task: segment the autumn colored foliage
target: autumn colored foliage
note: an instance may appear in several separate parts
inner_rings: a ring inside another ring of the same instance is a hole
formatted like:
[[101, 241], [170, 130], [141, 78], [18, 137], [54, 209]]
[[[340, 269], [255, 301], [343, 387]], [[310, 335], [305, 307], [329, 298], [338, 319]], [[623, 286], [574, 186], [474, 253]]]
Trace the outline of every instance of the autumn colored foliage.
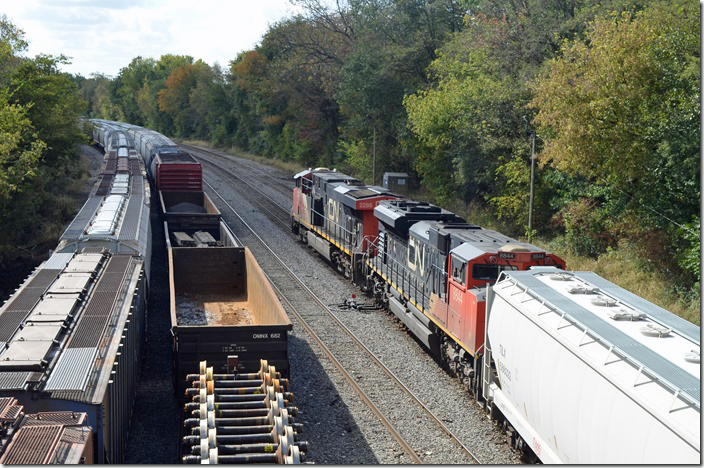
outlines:
[[[197, 138], [308, 166], [332, 166], [378, 184], [384, 171], [404, 171], [414, 175], [424, 195], [442, 204], [481, 206], [493, 215], [507, 235], [551, 238], [571, 253], [597, 258], [627, 244], [643, 258], [646, 269], [655, 270], [686, 291], [699, 283], [699, 261], [700, 87], [699, 8], [689, 0], [605, 0], [518, 2], [510, 0], [388, 0], [325, 2], [321, 0], [297, 0], [304, 13], [271, 25], [255, 49], [241, 52], [225, 67], [211, 66], [187, 56], [164, 56], [157, 60], [137, 57], [112, 80], [100, 76], [81, 84], [92, 115], [130, 121], [178, 137]], [[537, 162], [532, 226], [528, 227], [531, 143], [534, 137]]]

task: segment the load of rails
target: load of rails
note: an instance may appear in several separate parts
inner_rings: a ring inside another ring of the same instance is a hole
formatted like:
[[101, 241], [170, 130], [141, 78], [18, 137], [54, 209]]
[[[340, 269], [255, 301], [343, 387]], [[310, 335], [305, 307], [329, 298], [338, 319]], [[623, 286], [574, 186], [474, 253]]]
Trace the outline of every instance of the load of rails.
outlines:
[[228, 373], [218, 374], [204, 360], [200, 364], [200, 373], [186, 375], [186, 381], [190, 386], [185, 392], [187, 402], [184, 407], [187, 417], [184, 422], [186, 433], [182, 440], [184, 451], [183, 462], [197, 464], [239, 464], [243, 463], [296, 464], [304, 462], [308, 446], [306, 442], [297, 440], [303, 425], [294, 422], [299, 409], [290, 405], [294, 395], [288, 391], [288, 380], [281, 378], [275, 367], [262, 360], [258, 371], [254, 373], [238, 373], [233, 370], [237, 367], [237, 356], [229, 356]]
[[97, 463], [120, 463], [123, 457], [139, 374], [144, 341], [146, 297], [151, 251], [151, 236], [149, 220], [150, 195], [144, 165], [136, 153], [133, 139], [117, 127], [105, 126], [100, 137], [100, 144], [106, 150], [99, 178], [88, 199], [61, 237], [55, 252], [32, 273], [0, 309], [0, 397], [16, 398], [29, 413], [71, 411], [86, 414], [88, 424], [94, 431], [94, 453], [91, 458]]
[[13, 397], [0, 398], [0, 464], [6, 465], [67, 464], [93, 464], [93, 432], [87, 421], [87, 414], [82, 412], [62, 411], [25, 414], [23, 406]]
[[[428, 203], [415, 201], [324, 167], [296, 173], [291, 216], [291, 231], [398, 318], [414, 336], [456, 376], [493, 419], [507, 430], [510, 442], [532, 461], [577, 463], [694, 463], [700, 461], [700, 328], [591, 273], [567, 273], [562, 259], [536, 246], [469, 223], [453, 213]], [[555, 291], [558, 278], [570, 283], [568, 290]]]

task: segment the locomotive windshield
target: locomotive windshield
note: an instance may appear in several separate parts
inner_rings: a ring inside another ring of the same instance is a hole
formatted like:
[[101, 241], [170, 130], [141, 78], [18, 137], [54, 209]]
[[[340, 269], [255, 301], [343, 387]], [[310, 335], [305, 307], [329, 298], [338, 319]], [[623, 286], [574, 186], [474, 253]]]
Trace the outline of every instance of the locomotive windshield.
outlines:
[[474, 280], [492, 281], [496, 280], [502, 271], [514, 271], [518, 270], [518, 266], [507, 265], [485, 264], [474, 264], [472, 270], [472, 276]]

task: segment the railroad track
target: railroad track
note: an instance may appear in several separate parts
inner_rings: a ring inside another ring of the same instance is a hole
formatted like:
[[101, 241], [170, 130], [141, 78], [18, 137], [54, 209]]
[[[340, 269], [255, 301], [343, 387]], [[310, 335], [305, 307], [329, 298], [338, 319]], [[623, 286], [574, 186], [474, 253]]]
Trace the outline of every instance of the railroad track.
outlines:
[[[407, 439], [412, 436], [406, 423], [419, 417], [425, 418], [421, 426], [427, 431], [438, 431], [444, 434], [444, 440], [453, 445], [455, 451], [461, 453], [465, 463], [479, 463], [478, 459], [446, 425], [386, 366], [377, 357], [300, 279], [217, 191], [212, 185], [205, 181], [206, 185], [216, 197], [220, 199], [230, 212], [230, 217], [223, 213], [223, 217], [231, 219], [241, 226], [239, 241], [251, 248], [277, 291], [294, 316], [316, 342], [362, 400], [372, 410], [413, 463], [438, 463], [437, 459], [428, 461], [426, 452], [420, 456]], [[359, 376], [359, 367], [375, 366], [382, 371], [369, 378], [370, 373], [366, 372], [363, 384], [366, 390], [359, 385], [346, 368], [353, 352], [359, 355], [360, 351], [369, 359], [366, 366], [357, 366]], [[329, 347], [322, 339], [318, 330], [328, 328], [330, 323], [344, 331], [347, 338], [345, 343], [332, 343]], [[399, 407], [383, 409], [389, 390], [389, 381], [393, 384], [393, 391], [407, 396], [401, 397], [408, 402], [399, 412]], [[217, 163], [209, 161], [205, 164], [227, 181], [235, 179], [238, 183], [244, 181]], [[258, 194], [255, 198], [269, 201], [268, 205], [275, 205], [281, 210], [286, 210], [249, 183], [244, 183]], [[383, 413], [393, 414], [390, 421]], [[253, 198], [250, 192], [248, 199]], [[288, 229], [288, 219], [285, 224]]]
[[[290, 231], [290, 215], [287, 209], [279, 204], [261, 191], [253, 184], [238, 176], [224, 167], [205, 158], [201, 157], [197, 157], [200, 163], [212, 168], [217, 172], [225, 174], [227, 178], [235, 181], [235, 189], [242, 193], [246, 193], [251, 190], [257, 193], [256, 198], [249, 195], [249, 199], [255, 203], [259, 208], [270, 215], [271, 219], [285, 227], [287, 231]], [[247, 191], [243, 189], [243, 185], [247, 187]]]
[[[264, 180], [267, 186], [274, 189], [285, 196], [290, 197], [293, 189], [292, 179], [288, 179], [288, 183], [280, 177], [273, 176], [256, 169], [257, 163], [241, 159], [229, 158], [222, 154], [212, 150], [188, 145], [180, 145], [190, 151], [193, 156], [202, 161], [213, 163], [214, 162], [208, 158], [213, 157], [221, 161], [225, 160], [230, 164], [243, 169], [249, 175], [255, 175], [260, 182]], [[243, 179], [234, 174], [242, 183], [264, 195], [254, 184], [250, 183], [247, 179]]]

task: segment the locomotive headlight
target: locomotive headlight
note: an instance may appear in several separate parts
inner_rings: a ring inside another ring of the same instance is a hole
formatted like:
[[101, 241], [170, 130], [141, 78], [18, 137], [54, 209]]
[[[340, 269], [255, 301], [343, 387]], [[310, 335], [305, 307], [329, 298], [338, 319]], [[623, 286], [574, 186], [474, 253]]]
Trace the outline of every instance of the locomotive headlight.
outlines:
[[496, 263], [497, 261], [497, 257], [495, 256], [490, 256], [489, 258], [489, 262], [492, 263]]
[[553, 265], [553, 259], [550, 257], [546, 257], [545, 260], [545, 265]]

